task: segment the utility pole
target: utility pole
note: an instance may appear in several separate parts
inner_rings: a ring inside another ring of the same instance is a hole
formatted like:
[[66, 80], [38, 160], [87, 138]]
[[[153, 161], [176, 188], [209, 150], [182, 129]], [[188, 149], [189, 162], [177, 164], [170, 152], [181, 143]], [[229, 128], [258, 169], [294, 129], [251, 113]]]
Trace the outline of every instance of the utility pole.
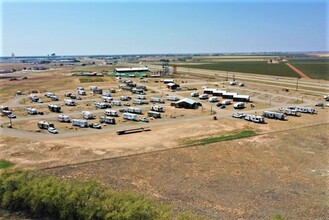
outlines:
[[296, 84], [296, 92], [298, 89], [298, 81], [300, 78], [301, 77], [297, 77]]

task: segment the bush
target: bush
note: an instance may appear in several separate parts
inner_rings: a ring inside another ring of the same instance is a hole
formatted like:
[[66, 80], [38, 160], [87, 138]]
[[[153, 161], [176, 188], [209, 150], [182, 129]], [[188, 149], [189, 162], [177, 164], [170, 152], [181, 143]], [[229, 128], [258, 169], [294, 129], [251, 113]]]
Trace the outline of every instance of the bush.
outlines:
[[[12, 211], [22, 211], [37, 216], [58, 219], [91, 219], [95, 220], [102, 219], [139, 219], [143, 220], [152, 219], [173, 219], [171, 206], [158, 204], [153, 200], [128, 192], [118, 192], [113, 190], [94, 181], [88, 181], [72, 180], [68, 181], [60, 180], [54, 177], [33, 172], [23, 171], [3, 171], [0, 176], [0, 207]], [[187, 213], [183, 213], [177, 219], [198, 219], [193, 214]]]

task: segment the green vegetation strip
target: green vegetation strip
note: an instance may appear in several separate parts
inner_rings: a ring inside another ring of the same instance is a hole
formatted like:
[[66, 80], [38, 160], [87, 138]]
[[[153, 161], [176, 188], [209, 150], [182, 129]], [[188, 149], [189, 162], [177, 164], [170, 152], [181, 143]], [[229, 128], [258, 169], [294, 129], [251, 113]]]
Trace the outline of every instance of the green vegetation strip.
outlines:
[[156, 203], [154, 200], [126, 191], [118, 192], [104, 185], [100, 184], [95, 181], [69, 180], [61, 180], [49, 175], [42, 174], [31, 171], [17, 171], [5, 170], [0, 175], [0, 209], [4, 209], [13, 212], [22, 212], [27, 213], [39, 218], [62, 219], [91, 219], [95, 220], [108, 219], [141, 219], [145, 220], [152, 219], [177, 219], [181, 220], [186, 219], [195, 220], [200, 218], [187, 211], [174, 216], [172, 208], [168, 205]]
[[104, 79], [100, 77], [90, 77], [92, 76], [88, 77], [79, 78], [81, 84], [82, 83], [86, 83], [99, 82], [104, 82]]
[[13, 165], [9, 162], [4, 160], [0, 160], [0, 169], [3, 169], [11, 167]]
[[245, 138], [257, 135], [258, 134], [254, 131], [250, 130], [246, 130], [235, 134], [226, 135], [222, 136], [209, 137], [201, 139], [193, 140], [189, 140], [184, 143], [184, 147], [185, 146], [203, 145], [207, 144], [219, 142], [223, 141], [232, 140], [236, 139]]

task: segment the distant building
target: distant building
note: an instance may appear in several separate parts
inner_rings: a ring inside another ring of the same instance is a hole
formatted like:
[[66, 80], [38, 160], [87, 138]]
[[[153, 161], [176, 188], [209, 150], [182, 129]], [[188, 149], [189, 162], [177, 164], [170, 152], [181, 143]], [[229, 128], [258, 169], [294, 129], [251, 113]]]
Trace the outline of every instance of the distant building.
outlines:
[[147, 67], [136, 67], [132, 68], [115, 68], [114, 71], [116, 73], [125, 73], [140, 72], [148, 72], [149, 70], [149, 68]]
[[32, 70], [47, 70], [48, 68], [44, 66], [34, 66], [33, 65]]
[[140, 77], [146, 77], [149, 70], [149, 68], [147, 67], [135, 67], [131, 68], [115, 68], [113, 72], [114, 72], [116, 76], [131, 77], [139, 76]]

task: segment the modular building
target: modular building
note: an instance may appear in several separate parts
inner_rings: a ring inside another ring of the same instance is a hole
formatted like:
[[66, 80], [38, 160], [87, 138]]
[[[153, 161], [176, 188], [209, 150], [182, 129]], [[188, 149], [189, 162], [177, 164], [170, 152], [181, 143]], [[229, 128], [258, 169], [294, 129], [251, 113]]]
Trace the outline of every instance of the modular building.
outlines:
[[233, 93], [225, 92], [227, 93], [223, 93], [222, 96], [224, 98], [232, 99], [235, 97], [233, 96], [239, 95], [237, 93]]
[[213, 96], [221, 96], [225, 93], [227, 93], [227, 91], [219, 90], [215, 90], [214, 92], [213, 90], [213, 94], [212, 92]]
[[233, 100], [236, 101], [245, 102], [249, 102], [250, 100], [250, 96], [248, 95], [235, 95], [234, 97], [233, 95]]
[[211, 88], [205, 88], [204, 90], [204, 94], [213, 94], [216, 90], [217, 89]]

